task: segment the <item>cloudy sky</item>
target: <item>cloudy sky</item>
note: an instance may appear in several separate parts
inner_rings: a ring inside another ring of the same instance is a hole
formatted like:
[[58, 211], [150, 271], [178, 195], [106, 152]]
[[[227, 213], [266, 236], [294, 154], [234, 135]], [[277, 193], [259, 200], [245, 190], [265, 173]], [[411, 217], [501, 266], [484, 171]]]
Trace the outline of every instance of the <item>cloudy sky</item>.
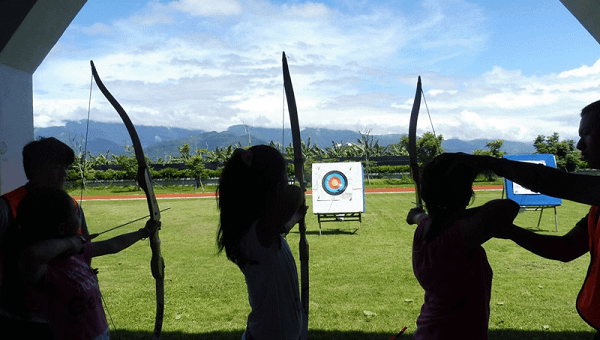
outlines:
[[[221, 131], [235, 124], [280, 128], [289, 124], [284, 98], [281, 64], [282, 51], [286, 52], [298, 105], [300, 126], [368, 131], [373, 134], [406, 133], [418, 74], [422, 77], [423, 89], [435, 131], [446, 139], [496, 138], [529, 142], [537, 136], [558, 132], [561, 137], [577, 140], [578, 114], [585, 105], [600, 98], [600, 46], [559, 1], [479, 0], [368, 1], [364, 0], [303, 1], [287, 0], [177, 0], [89, 0], [34, 75], [34, 123], [36, 127], [62, 125], [67, 120], [86, 120], [91, 102], [90, 120], [120, 122], [118, 116], [94, 86], [89, 100], [91, 73], [88, 61], [93, 60], [105, 84], [125, 108], [135, 125], [155, 125]], [[426, 108], [422, 103], [419, 133], [431, 130]]]

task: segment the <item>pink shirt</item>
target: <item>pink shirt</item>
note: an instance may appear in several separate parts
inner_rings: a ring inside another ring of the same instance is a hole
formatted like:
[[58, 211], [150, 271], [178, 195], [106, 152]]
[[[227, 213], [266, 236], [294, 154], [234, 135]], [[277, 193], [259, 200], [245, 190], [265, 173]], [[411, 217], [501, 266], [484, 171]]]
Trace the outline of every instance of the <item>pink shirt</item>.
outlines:
[[93, 339], [108, 328], [106, 317], [103, 310], [97, 277], [90, 265], [91, 261], [92, 248], [91, 243], [87, 242], [83, 253], [55, 259], [49, 262], [43, 287], [43, 291], [48, 299], [48, 314], [50, 321], [50, 327], [54, 334], [55, 339]]
[[594, 328], [599, 329], [600, 325], [600, 248], [598, 243], [600, 240], [600, 220], [598, 217], [600, 207], [596, 206], [592, 206], [588, 216], [588, 231], [589, 245], [591, 260], [584, 283], [578, 295], [576, 306], [581, 317]]
[[489, 306], [493, 272], [487, 260], [485, 250], [480, 246], [471, 253], [467, 253], [459, 221], [432, 240], [427, 242], [421, 240], [422, 231], [429, 218], [424, 218], [415, 231], [413, 243], [413, 270], [417, 279], [425, 291], [424, 303], [417, 321], [417, 329], [414, 334], [414, 339], [426, 339], [430, 340], [459, 338], [473, 340], [488, 339], [488, 324], [490, 311]]

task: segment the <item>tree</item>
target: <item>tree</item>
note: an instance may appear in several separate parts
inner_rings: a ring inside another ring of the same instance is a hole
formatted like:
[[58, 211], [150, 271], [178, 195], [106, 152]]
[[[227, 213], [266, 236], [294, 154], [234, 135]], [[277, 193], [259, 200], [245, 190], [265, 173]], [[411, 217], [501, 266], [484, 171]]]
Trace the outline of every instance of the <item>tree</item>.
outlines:
[[552, 136], [538, 135], [533, 144], [538, 154], [552, 154], [556, 156], [557, 168], [569, 172], [571, 172], [587, 166], [586, 162], [581, 161], [581, 152], [576, 149], [574, 140], [568, 139], [560, 141], [559, 134], [555, 132]]
[[248, 146], [252, 146], [252, 142], [251, 139], [252, 138], [251, 131], [251, 126], [247, 125], [248, 124], [243, 123], [244, 130], [248, 138]]
[[332, 142], [332, 146], [327, 146], [325, 149], [326, 155], [327, 153], [327, 158], [332, 158], [334, 159], [344, 157], [344, 150], [343, 146], [344, 144], [342, 140], [339, 144], [333, 141]]
[[[430, 162], [434, 158], [444, 152], [443, 148], [441, 144], [443, 140], [443, 135], [436, 136], [431, 132], [425, 132], [422, 137], [417, 139], [416, 144], [417, 154], [417, 158], [421, 164], [426, 164]], [[401, 137], [400, 144], [402, 150], [408, 150], [408, 136], [406, 135]]]
[[406, 145], [403, 144], [402, 139], [397, 143], [388, 145], [386, 149], [386, 155], [395, 156], [406, 156], [408, 155], [408, 151], [406, 148], [408, 144], [408, 139], [406, 136]]
[[[483, 155], [490, 156], [500, 158], [506, 153], [500, 150], [503, 145], [503, 139], [498, 139], [491, 142], [486, 143], [487, 150], [476, 149], [473, 152], [474, 155]], [[495, 181], [496, 175], [492, 171], [486, 170], [488, 171], [484, 171], [484, 175], [486, 176], [488, 181]]]
[[125, 178], [130, 179], [136, 179], [137, 175], [138, 164], [136, 159], [130, 156], [124, 155], [116, 155], [115, 158], [115, 162], [125, 173]]
[[500, 158], [505, 154], [504, 152], [500, 150], [503, 145], [503, 140], [501, 139], [497, 139], [497, 140], [490, 142], [486, 143], [487, 150], [476, 149], [473, 152], [474, 155], [485, 155]]
[[185, 143], [184, 145], [178, 148], [180, 154], [181, 160], [185, 161], [183, 162], [187, 161], [192, 158], [190, 148], [188, 143]]
[[206, 159], [206, 161], [210, 162], [219, 163], [224, 163], [232, 156], [233, 152], [236, 148], [243, 148], [239, 143], [235, 145], [230, 145], [226, 147], [222, 148], [221, 148], [217, 146], [213, 152], [207, 154]]
[[204, 166], [204, 162], [203, 158], [201, 154], [197, 154], [188, 158], [185, 162], [189, 170], [189, 173], [195, 178], [196, 182], [196, 189], [201, 186], [203, 191], [204, 189], [201, 179], [208, 178], [208, 172]]
[[366, 177], [369, 184], [370, 184], [370, 170], [369, 157], [374, 156], [373, 147], [373, 143], [374, 137], [370, 134], [372, 129], [368, 129], [364, 131], [359, 131], [361, 138], [356, 141], [362, 146], [365, 162], [365, 167]]

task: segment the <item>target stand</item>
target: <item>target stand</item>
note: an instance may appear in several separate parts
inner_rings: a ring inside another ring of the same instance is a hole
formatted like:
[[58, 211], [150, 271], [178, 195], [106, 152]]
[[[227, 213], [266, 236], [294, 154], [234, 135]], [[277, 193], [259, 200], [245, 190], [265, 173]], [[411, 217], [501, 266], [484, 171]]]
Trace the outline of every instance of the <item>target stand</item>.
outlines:
[[312, 166], [312, 181], [313, 213], [317, 215], [319, 226], [319, 234], [322, 235], [322, 222], [336, 222], [359, 221], [359, 226], [358, 230], [360, 234], [362, 223], [362, 214], [365, 210], [363, 168], [361, 162], [339, 162], [337, 163], [314, 163]]

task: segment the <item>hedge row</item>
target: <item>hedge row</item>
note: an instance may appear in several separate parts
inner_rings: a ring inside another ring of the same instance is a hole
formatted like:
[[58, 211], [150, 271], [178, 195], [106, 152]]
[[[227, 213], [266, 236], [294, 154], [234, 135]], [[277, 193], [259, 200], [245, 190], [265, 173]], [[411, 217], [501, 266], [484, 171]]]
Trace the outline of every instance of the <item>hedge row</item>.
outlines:
[[[168, 179], [191, 178], [211, 178], [220, 177], [221, 169], [211, 170], [206, 169], [201, 176], [197, 176], [191, 169], [184, 169], [180, 170], [173, 168], [165, 168], [157, 171], [152, 169], [150, 171], [152, 178], [157, 179]], [[85, 180], [106, 180], [108, 181], [113, 180], [136, 179], [137, 175], [136, 172], [110, 169], [104, 170], [98, 170], [92, 169], [84, 172], [84, 176]], [[81, 174], [78, 170], [72, 169], [68, 171], [67, 181], [76, 181], [81, 180]]]
[[[203, 179], [208, 178], [218, 178], [221, 174], [222, 167], [217, 168], [216, 170], [204, 169], [199, 176], [193, 170], [188, 168], [180, 169], [173, 167], [164, 167], [163, 169], [157, 170], [151, 169], [151, 174], [152, 178], [157, 179], [195, 178], [199, 177]], [[85, 180], [114, 180], [135, 179], [137, 175], [135, 169], [128, 171], [116, 169], [109, 169], [103, 170], [91, 169], [84, 172]], [[408, 165], [383, 165], [381, 166], [370, 166], [365, 172], [382, 174], [401, 173], [411, 172]], [[81, 173], [77, 168], [73, 168], [68, 171], [67, 181], [73, 181], [81, 180]], [[289, 174], [293, 175], [293, 165], [290, 165]]]

